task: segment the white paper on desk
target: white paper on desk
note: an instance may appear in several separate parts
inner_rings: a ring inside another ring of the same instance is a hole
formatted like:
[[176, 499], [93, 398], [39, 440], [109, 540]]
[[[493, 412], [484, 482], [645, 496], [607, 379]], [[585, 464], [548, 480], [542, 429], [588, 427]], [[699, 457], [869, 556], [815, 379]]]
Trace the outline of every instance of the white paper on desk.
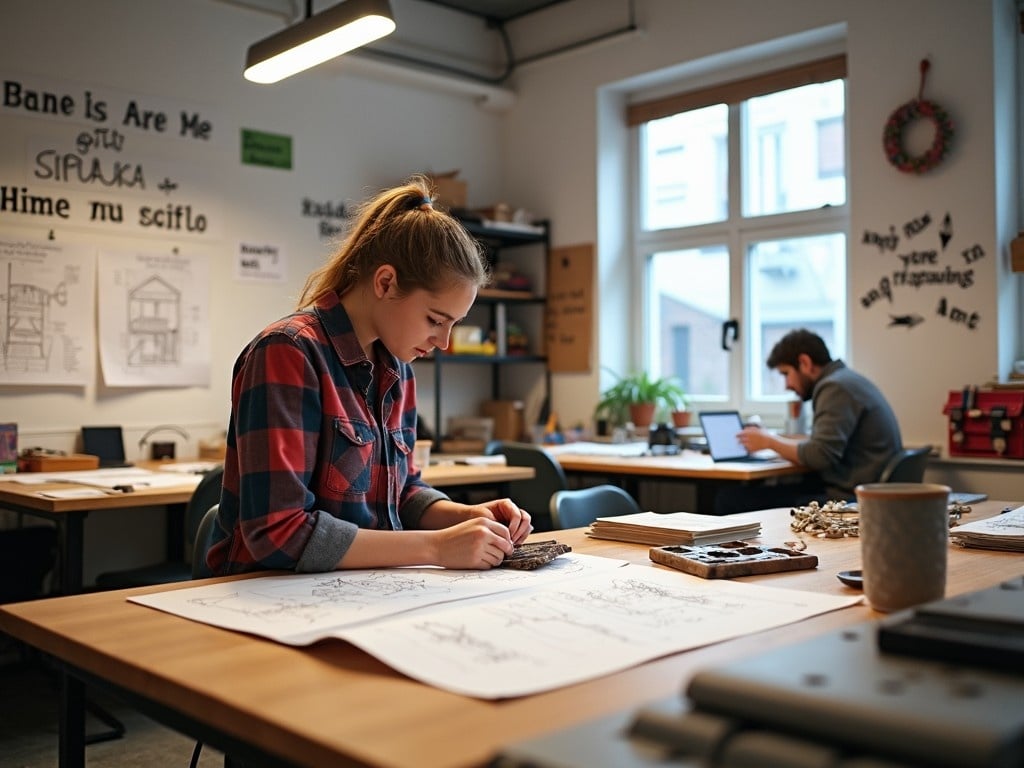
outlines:
[[17, 473], [11, 476], [13, 481], [23, 484], [41, 484], [55, 482], [71, 482], [84, 484], [88, 481], [104, 481], [115, 477], [122, 481], [125, 477], [138, 478], [151, 474], [147, 469], [129, 467], [127, 468], [110, 468], [106, 469], [46, 472]]
[[222, 462], [214, 461], [177, 462], [169, 463], [158, 467], [159, 471], [184, 474], [194, 474], [207, 472], [221, 466]]
[[276, 576], [234, 581], [132, 597], [128, 600], [193, 620], [232, 630], [248, 632], [290, 645], [304, 645], [332, 636], [342, 627], [444, 602], [568, 581], [591, 572], [624, 567], [626, 561], [567, 552], [544, 567], [533, 571], [502, 569], [483, 571], [446, 570], [439, 568], [397, 568]]
[[545, 451], [555, 456], [570, 455], [598, 456], [627, 458], [644, 456], [649, 454], [649, 446], [647, 442], [614, 443], [586, 442], [577, 442], [544, 446]]
[[59, 489], [41, 490], [35, 493], [43, 498], [61, 499], [73, 499], [103, 497], [107, 497], [111, 495], [109, 492], [99, 488], [74, 488], [70, 489]]
[[419, 681], [457, 693], [488, 699], [529, 695], [610, 674], [662, 656], [791, 623], [857, 603], [861, 597], [841, 597], [720, 580], [708, 580], [633, 564], [524, 593], [509, 593], [463, 604], [450, 604], [426, 613], [407, 614], [339, 631], [334, 636], [347, 640], [395, 669]]

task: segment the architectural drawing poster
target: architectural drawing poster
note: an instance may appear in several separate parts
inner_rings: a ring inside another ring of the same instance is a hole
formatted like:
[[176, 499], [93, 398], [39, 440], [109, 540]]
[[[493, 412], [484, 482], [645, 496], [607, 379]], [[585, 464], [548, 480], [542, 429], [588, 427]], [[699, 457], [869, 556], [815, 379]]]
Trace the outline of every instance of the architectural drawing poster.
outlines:
[[23, 385], [65, 385], [84, 386], [92, 381], [94, 373], [95, 345], [94, 327], [96, 258], [94, 249], [84, 246], [51, 241], [24, 240], [0, 234], [0, 384]]
[[465, 695], [489, 699], [533, 694], [613, 673], [662, 656], [791, 623], [857, 603], [861, 596], [842, 597], [699, 577], [573, 553], [537, 571], [450, 571], [442, 569], [383, 569], [243, 580], [128, 598], [188, 619], [267, 637], [283, 643], [302, 644], [329, 637], [346, 640], [395, 669], [426, 684]]
[[209, 267], [205, 257], [177, 254], [102, 252], [99, 259], [98, 275], [100, 359], [104, 382], [111, 387], [210, 386], [209, 292]]

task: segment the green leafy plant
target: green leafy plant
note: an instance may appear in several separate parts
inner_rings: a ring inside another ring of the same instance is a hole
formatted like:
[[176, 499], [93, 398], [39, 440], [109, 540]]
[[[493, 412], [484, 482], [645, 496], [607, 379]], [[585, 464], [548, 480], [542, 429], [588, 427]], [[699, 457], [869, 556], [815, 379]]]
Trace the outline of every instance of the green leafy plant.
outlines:
[[615, 383], [603, 391], [595, 410], [595, 419], [607, 419], [611, 424], [622, 425], [633, 419], [630, 410], [630, 406], [646, 404], [653, 405], [656, 411], [663, 414], [675, 410], [684, 410], [689, 403], [689, 399], [681, 383], [674, 377], [652, 377], [645, 371], [638, 371], [622, 377], [612, 372], [616, 377]]

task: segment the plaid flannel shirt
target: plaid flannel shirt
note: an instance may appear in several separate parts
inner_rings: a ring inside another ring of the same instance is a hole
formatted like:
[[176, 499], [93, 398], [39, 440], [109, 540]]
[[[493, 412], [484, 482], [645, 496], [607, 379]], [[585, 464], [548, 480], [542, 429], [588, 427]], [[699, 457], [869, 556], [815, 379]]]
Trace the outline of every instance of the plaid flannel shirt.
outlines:
[[312, 309], [295, 313], [269, 326], [242, 351], [234, 368], [223, 487], [217, 524], [207, 562], [214, 574], [226, 574], [265, 569], [292, 569], [305, 572], [331, 571], [346, 552], [359, 528], [392, 529], [415, 528], [428, 505], [447, 496], [423, 482], [412, 460], [416, 431], [415, 383], [412, 368], [380, 348], [387, 363], [379, 373], [376, 396], [373, 385], [373, 366], [358, 342], [348, 316], [335, 293], [319, 300]]

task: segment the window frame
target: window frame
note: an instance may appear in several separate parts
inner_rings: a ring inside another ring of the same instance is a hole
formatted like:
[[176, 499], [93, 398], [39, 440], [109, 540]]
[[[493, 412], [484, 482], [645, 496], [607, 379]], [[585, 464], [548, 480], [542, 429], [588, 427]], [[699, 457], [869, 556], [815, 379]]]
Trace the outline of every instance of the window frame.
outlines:
[[[756, 397], [750, 392], [756, 377], [753, 366], [761, 366], [761, 377], [773, 375], [763, 366], [767, 350], [760, 350], [759, 360], [752, 359], [749, 338], [751, 278], [748, 270], [751, 246], [762, 241], [840, 233], [845, 238], [844, 289], [850, 282], [849, 189], [849, 101], [848, 78], [844, 70], [843, 152], [845, 157], [846, 191], [843, 204], [813, 209], [744, 217], [742, 193], [742, 142], [741, 125], [742, 101], [729, 103], [728, 132], [727, 215], [726, 220], [682, 227], [644, 230], [645, 189], [642, 121], [630, 120], [630, 168], [633, 244], [633, 337], [640, 339], [640, 364], [649, 371], [658, 363], [650, 359], [650, 342], [647, 319], [653, 308], [647, 280], [650, 261], [655, 253], [723, 245], [729, 253], [729, 317], [739, 320], [742, 337], [732, 345], [727, 393], [722, 396], [693, 396], [692, 407], [696, 410], [721, 407], [727, 404], [744, 412], [768, 415], [773, 422], [785, 418], [788, 395]], [[842, 339], [842, 348], [849, 346], [849, 298], [844, 296], [840, 327], [835, 328], [836, 339]], [[777, 90], [786, 90], [808, 83], [797, 83]], [[840, 349], [832, 352], [837, 358], [844, 352]]]

